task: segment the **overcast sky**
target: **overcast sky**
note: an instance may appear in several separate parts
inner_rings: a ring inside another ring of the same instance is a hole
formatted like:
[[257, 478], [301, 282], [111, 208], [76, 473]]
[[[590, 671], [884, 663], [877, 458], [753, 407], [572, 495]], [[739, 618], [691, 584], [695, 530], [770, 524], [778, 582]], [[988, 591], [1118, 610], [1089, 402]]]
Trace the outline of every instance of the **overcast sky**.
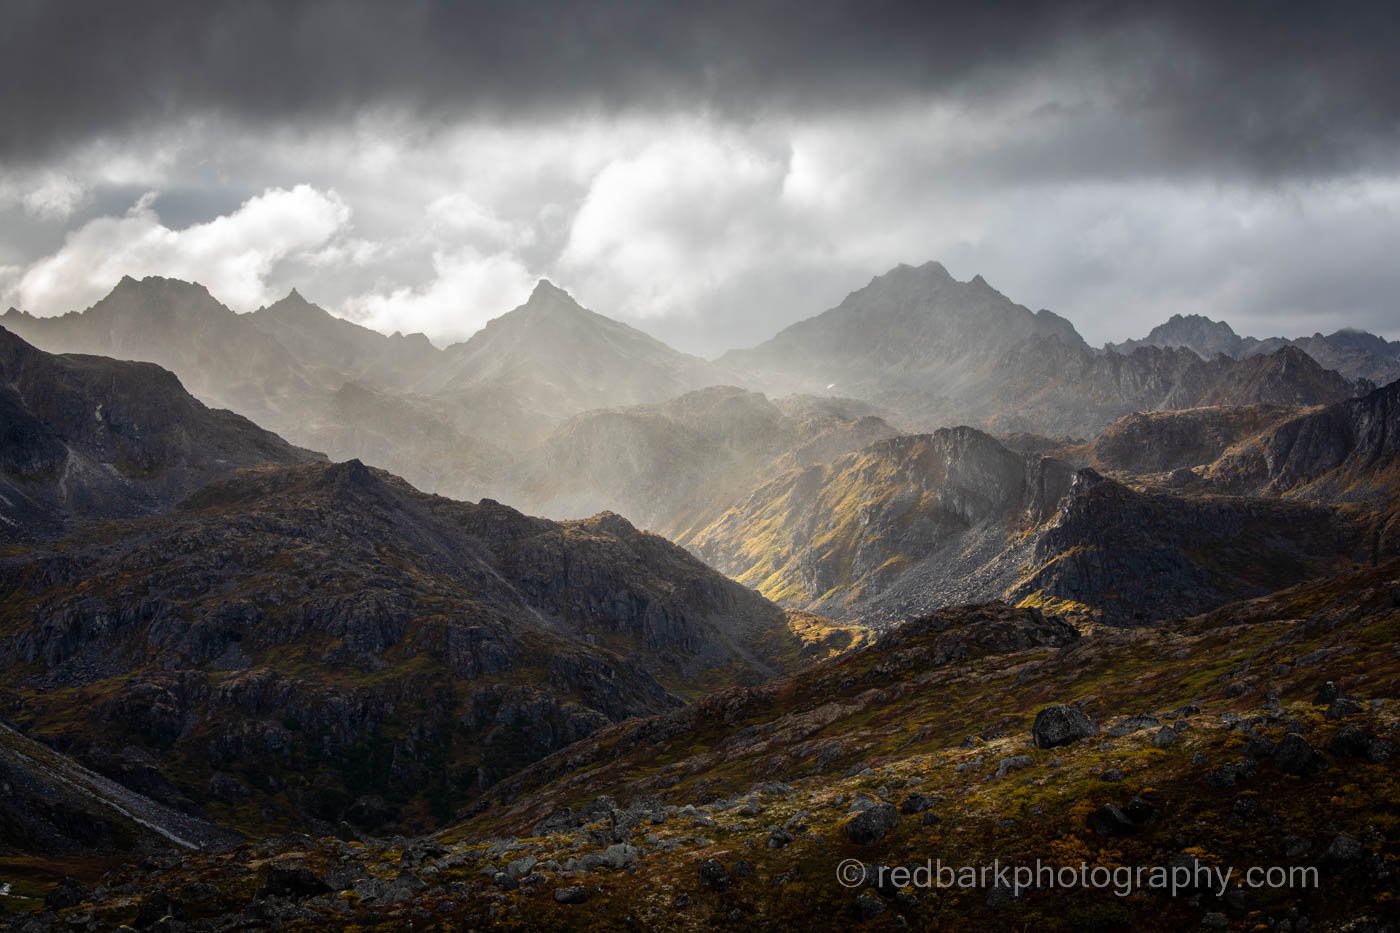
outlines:
[[704, 355], [752, 343], [829, 306], [895, 263], [940, 260], [960, 279], [979, 273], [1016, 302], [1065, 314], [1092, 343], [1138, 336], [1177, 311], [1228, 319], [1242, 334], [1293, 336], [1354, 325], [1400, 339], [1400, 13], [1389, 3], [991, 4], [788, 2], [213, 3], [6, 2], [0, 13], [0, 302], [46, 315], [89, 306], [125, 274], [194, 278], [240, 312], [277, 299], [293, 286], [332, 311], [382, 330], [422, 330], [441, 343], [462, 338], [522, 300], [541, 275], [568, 289], [584, 304]]

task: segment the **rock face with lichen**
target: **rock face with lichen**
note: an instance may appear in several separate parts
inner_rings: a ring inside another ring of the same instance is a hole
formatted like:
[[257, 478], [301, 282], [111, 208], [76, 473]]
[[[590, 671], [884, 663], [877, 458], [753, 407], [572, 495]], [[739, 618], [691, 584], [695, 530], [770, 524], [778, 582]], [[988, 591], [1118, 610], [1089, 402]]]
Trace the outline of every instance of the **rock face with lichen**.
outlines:
[[1009, 561], [1001, 572], [978, 572], [1008, 547], [1012, 534], [1047, 518], [1068, 489], [1072, 471], [1060, 461], [1015, 453], [980, 431], [965, 427], [888, 439], [826, 463], [789, 470], [755, 490], [708, 526], [679, 540], [707, 561], [780, 602], [827, 615], [894, 618], [943, 605], [998, 596], [1016, 578]]

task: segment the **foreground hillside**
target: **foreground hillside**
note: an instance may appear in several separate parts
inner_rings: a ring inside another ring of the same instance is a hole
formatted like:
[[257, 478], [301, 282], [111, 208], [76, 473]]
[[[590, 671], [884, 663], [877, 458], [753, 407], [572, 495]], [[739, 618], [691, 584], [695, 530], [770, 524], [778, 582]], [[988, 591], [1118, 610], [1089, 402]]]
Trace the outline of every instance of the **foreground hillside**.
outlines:
[[117, 777], [137, 772], [141, 790], [176, 806], [196, 804], [216, 820], [243, 829], [326, 827], [345, 819], [366, 827], [434, 825], [496, 780], [612, 721], [674, 708], [706, 687], [765, 680], [795, 664], [801, 646], [780, 609], [665, 541], [608, 514], [565, 525], [528, 517], [498, 503], [464, 504], [419, 493], [400, 480], [353, 462], [246, 471], [207, 486], [170, 513], [123, 523], [89, 525], [58, 543], [9, 550], [0, 560], [0, 713], [37, 737]]
[[[673, 930], [831, 927], [1080, 930], [1194, 929], [1381, 930], [1394, 912], [1400, 785], [1396, 775], [1399, 707], [1400, 561], [1319, 582], [1154, 629], [1081, 636], [1055, 618], [996, 604], [945, 611], [894, 629], [873, 646], [768, 686], [721, 692], [691, 707], [612, 726], [497, 785], [463, 824], [430, 840], [274, 841], [220, 854], [117, 870], [96, 889], [79, 887], [21, 929], [56, 929], [74, 919], [113, 924], [165, 912], [213, 931], [269, 923], [284, 929], [456, 929], [462, 924], [510, 929], [648, 928]], [[880, 867], [1034, 865], [1037, 858], [1052, 866], [1161, 867], [1183, 871], [1181, 889], [1017, 888], [988, 876], [944, 889], [922, 889]], [[1265, 887], [1221, 886], [1205, 872], [1263, 866], [1296, 871]]]

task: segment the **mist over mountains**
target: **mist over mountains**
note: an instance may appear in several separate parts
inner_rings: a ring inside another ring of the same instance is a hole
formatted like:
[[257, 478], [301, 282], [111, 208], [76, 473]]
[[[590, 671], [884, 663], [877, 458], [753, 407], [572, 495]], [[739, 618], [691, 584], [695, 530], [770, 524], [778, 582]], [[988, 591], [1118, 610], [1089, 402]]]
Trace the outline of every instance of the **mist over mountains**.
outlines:
[[[1353, 331], [1295, 341], [1240, 339], [1227, 324], [1176, 317], [1129, 345], [1091, 348], [1064, 317], [1015, 305], [979, 277], [962, 283], [931, 263], [893, 268], [831, 308], [756, 345], [704, 361], [583, 306], [548, 281], [466, 341], [439, 349], [421, 335], [384, 335], [333, 316], [298, 294], [240, 315], [193, 282], [126, 278], [91, 309], [43, 319], [11, 309], [0, 321], [0, 717], [0, 778], [19, 795], [0, 801], [1, 853], [118, 863], [132, 852], [193, 851], [224, 890], [242, 869], [237, 841], [294, 832], [357, 841], [339, 856], [268, 843], [300, 869], [259, 869], [254, 901], [319, 924], [327, 890], [362, 890], [363, 909], [401, 911], [437, 876], [488, 869], [489, 882], [450, 881], [473, 912], [496, 892], [648, 869], [690, 848], [713, 853], [712, 828], [749, 839], [769, 807], [787, 815], [754, 838], [770, 860], [864, 834], [784, 808], [797, 779], [827, 808], [892, 796], [874, 785], [870, 728], [851, 722], [950, 676], [973, 693], [1014, 676], [987, 725], [949, 751], [946, 716], [879, 752], [880, 769], [914, 767], [908, 747], [982, 768], [967, 750], [998, 749], [997, 783], [1036, 758], [1011, 754], [1028, 709], [1054, 692], [1017, 693], [1038, 669], [1077, 684], [1057, 652], [1084, 652], [1191, 688], [1154, 684], [1158, 706], [1207, 694], [1247, 704], [1262, 690], [1244, 660], [1209, 682], [1172, 665], [1185, 658], [1213, 672], [1202, 631], [1255, 624], [1260, 605], [1328, 605], [1260, 653], [1345, 618], [1376, 619], [1374, 575], [1393, 574], [1400, 551], [1400, 381], [1375, 382], [1398, 365], [1395, 344]], [[1375, 630], [1343, 625], [1309, 656], [1323, 673], [1359, 656], [1384, 673]], [[194, 888], [174, 862], [168, 872], [188, 915], [231, 924], [242, 907]], [[409, 866], [385, 875], [383, 837], [430, 833]], [[622, 762], [653, 795], [625, 804], [598, 794]], [[1176, 645], [1170, 660], [1138, 658], [1132, 631]], [[505, 830], [531, 836], [494, 855], [473, 839]], [[939, 802], [910, 791], [899, 813], [933, 812]], [[109, 919], [129, 908], [85, 887]], [[575, 844], [599, 851], [565, 858], [552, 847]], [[549, 808], [516, 802], [520, 788]]]
[[1132, 345], [1091, 349], [1064, 318], [1015, 305], [980, 278], [958, 283], [937, 263], [891, 270], [824, 313], [786, 329], [756, 348], [732, 351], [711, 362], [680, 353], [640, 331], [583, 308], [561, 289], [542, 281], [525, 304], [495, 319], [466, 342], [439, 349], [421, 335], [384, 335], [335, 317], [296, 293], [247, 315], [235, 314], [200, 286], [169, 279], [122, 280], [104, 300], [83, 311], [42, 319], [12, 309], [0, 318], [4, 327], [50, 351], [97, 354], [154, 362], [174, 372], [198, 399], [233, 410], [335, 460], [356, 456], [399, 473], [427, 490], [467, 498], [511, 490], [508, 463], [538, 447], [566, 455], [567, 441], [550, 435], [581, 412], [664, 402], [692, 390], [729, 384], [777, 398], [795, 394], [858, 399], [903, 431], [965, 424], [996, 432], [1088, 437], [1129, 412], [1227, 404], [1313, 404], [1340, 401], [1396, 367], [1396, 346], [1368, 335], [1341, 333], [1307, 342], [1226, 340], [1226, 360], [1217, 360], [1206, 337], [1191, 342], [1177, 318]]

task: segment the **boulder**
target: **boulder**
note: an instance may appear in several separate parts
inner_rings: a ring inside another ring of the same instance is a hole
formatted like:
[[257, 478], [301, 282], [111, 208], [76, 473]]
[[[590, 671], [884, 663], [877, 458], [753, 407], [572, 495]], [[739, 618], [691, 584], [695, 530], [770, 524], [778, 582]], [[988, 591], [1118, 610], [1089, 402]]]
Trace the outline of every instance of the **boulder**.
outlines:
[[698, 868], [698, 875], [700, 883], [705, 887], [718, 891], [725, 891], [730, 887], [732, 880], [725, 866], [718, 859], [710, 858], [703, 861]]
[[1031, 731], [1036, 746], [1040, 748], [1052, 748], [1069, 744], [1097, 733], [1097, 726], [1078, 708], [1064, 704], [1058, 704], [1044, 708], [1037, 713]]
[[846, 835], [851, 841], [859, 845], [873, 844], [885, 838], [897, 823], [898, 815], [894, 806], [890, 804], [880, 804], [862, 811], [845, 824]]
[[322, 879], [303, 863], [297, 862], [284, 862], [268, 864], [259, 897], [283, 897], [295, 899], [302, 899], [329, 893], [331, 889]]
[[1003, 777], [1013, 771], [1020, 770], [1032, 766], [1034, 762], [1030, 756], [1026, 755], [1016, 755], [1001, 759], [996, 772], [996, 777]]
[[1279, 743], [1273, 754], [1273, 761], [1278, 768], [1286, 773], [1302, 776], [1314, 776], [1326, 770], [1329, 766], [1324, 757], [1305, 739], [1296, 733], [1288, 733]]
[[1138, 825], [1132, 821], [1123, 810], [1112, 804], [1104, 804], [1089, 815], [1086, 820], [1088, 827], [1097, 834], [1105, 836], [1123, 836], [1128, 835], [1136, 831]]
[[873, 893], [866, 891], [856, 896], [854, 905], [858, 917], [863, 921], [870, 921], [875, 919], [887, 909], [882, 900]]
[[934, 804], [933, 798], [917, 793], [913, 793], [906, 797], [900, 806], [900, 812], [904, 814], [909, 815], [925, 812], [931, 808]]

